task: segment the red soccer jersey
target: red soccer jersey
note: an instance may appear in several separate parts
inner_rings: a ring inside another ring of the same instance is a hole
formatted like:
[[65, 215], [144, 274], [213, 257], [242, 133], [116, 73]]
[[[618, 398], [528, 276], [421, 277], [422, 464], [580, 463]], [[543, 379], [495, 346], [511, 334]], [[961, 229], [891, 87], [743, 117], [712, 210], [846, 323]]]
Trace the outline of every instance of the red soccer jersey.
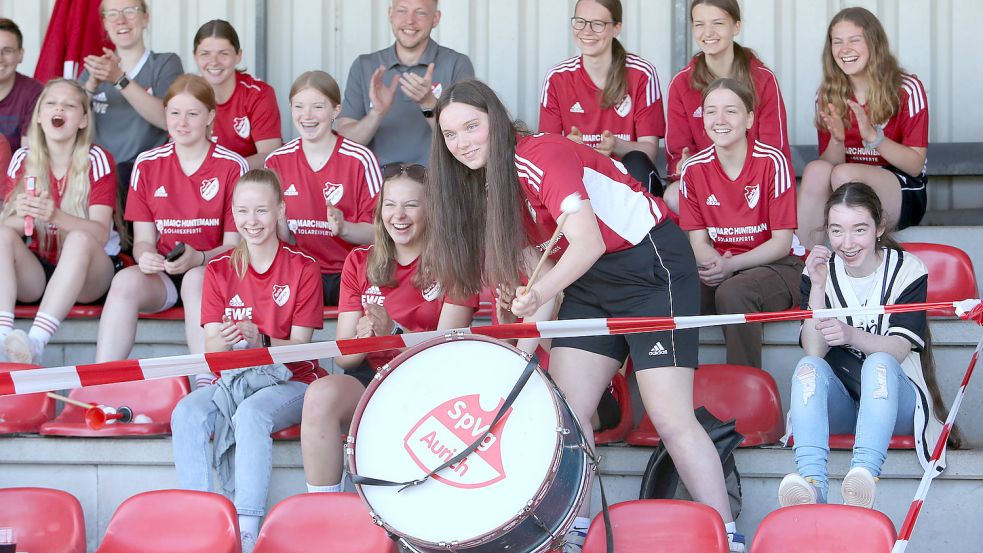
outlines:
[[274, 90], [270, 85], [243, 72], [237, 72], [235, 90], [229, 100], [217, 106], [212, 138], [220, 144], [244, 157], [248, 157], [257, 153], [255, 143], [266, 139], [281, 138], [280, 116]]
[[[221, 323], [226, 316], [235, 322], [250, 320], [258, 327], [260, 332], [275, 339], [288, 340], [293, 326], [319, 329], [323, 327], [323, 295], [321, 278], [316, 261], [305, 254], [281, 242], [274, 261], [265, 273], [259, 274], [250, 265], [244, 278], [240, 279], [231, 262], [231, 251], [218, 255], [207, 264], [203, 288], [201, 324]], [[293, 380], [308, 383], [325, 374], [316, 360], [288, 363], [287, 367], [293, 372]]]
[[[539, 234], [529, 238], [542, 249], [556, 228], [562, 201], [571, 194], [579, 192], [581, 199], [590, 200], [608, 254], [632, 247], [644, 239], [650, 229], [665, 219], [668, 210], [661, 198], [653, 197], [644, 190], [641, 184], [633, 179], [621, 163], [598, 153], [589, 147], [575, 143], [558, 135], [539, 134], [519, 137], [515, 155], [516, 170], [527, 200], [527, 206]], [[558, 258], [566, 248], [566, 239], [561, 239], [550, 257]]]
[[[688, 148], [691, 156], [713, 144], [705, 132], [702, 111], [702, 92], [691, 87], [690, 78], [694, 69], [694, 61], [689, 64], [670, 81], [668, 96], [668, 119], [666, 139], [667, 174], [675, 174], [683, 149]], [[755, 89], [756, 103], [754, 123], [748, 134], [748, 140], [756, 140], [779, 149], [785, 155], [788, 165], [792, 168], [785, 107], [777, 79], [773, 73], [758, 58], [752, 58], [750, 68]]]
[[[888, 120], [883, 129], [885, 137], [909, 147], [928, 147], [929, 118], [927, 97], [921, 81], [914, 75], [902, 74], [902, 87], [899, 92], [899, 110]], [[869, 150], [864, 147], [855, 115], [850, 110], [850, 127], [845, 129], [844, 145], [846, 162], [882, 166], [890, 165], [877, 150]], [[830, 140], [830, 134], [821, 128], [818, 132], [820, 153], [824, 152]]]
[[600, 142], [602, 132], [608, 130], [622, 140], [635, 141], [642, 136], [664, 136], [666, 129], [659, 79], [655, 68], [646, 60], [634, 54], [628, 54], [626, 62], [627, 72], [627, 94], [618, 105], [602, 110], [600, 101], [603, 91], [594, 84], [582, 65], [582, 56], [571, 58], [553, 67], [546, 76], [540, 106], [539, 130], [543, 132], [566, 135], [574, 126], [583, 133], [583, 143], [596, 148]]
[[377, 197], [382, 185], [381, 170], [377, 159], [368, 148], [339, 136], [331, 156], [322, 168], [316, 171], [310, 166], [302, 148], [302, 139], [298, 138], [271, 153], [264, 165], [277, 173], [283, 186], [289, 227], [294, 234], [297, 246], [318, 260], [322, 273], [341, 273], [347, 254], [356, 246], [330, 234], [327, 221], [327, 207], [330, 202], [343, 212], [348, 222], [372, 222]]
[[786, 159], [780, 150], [756, 141], [748, 143], [748, 150], [743, 169], [736, 179], [731, 180], [720, 165], [714, 145], [689, 158], [684, 165], [680, 181], [680, 227], [685, 230], [706, 229], [716, 250], [722, 254], [728, 251], [735, 255], [751, 251], [771, 238], [773, 230], [797, 228], [796, 201], [793, 177]]
[[131, 190], [127, 198], [125, 220], [155, 223], [158, 234], [157, 250], [162, 255], [169, 253], [180, 241], [202, 252], [222, 245], [223, 233], [236, 231], [231, 209], [233, 189], [238, 179], [247, 169], [246, 161], [239, 155], [214, 143], [204, 161], [195, 173], [189, 176], [183, 172], [173, 142], [138, 155], [131, 176]]
[[[368, 280], [366, 264], [373, 246], [364, 246], [352, 250], [345, 262], [341, 278], [339, 302], [339, 312], [363, 311], [362, 302], [380, 305], [385, 308], [390, 318], [410, 332], [431, 331], [437, 327], [444, 302], [478, 309], [479, 298], [475, 296], [462, 303], [452, 301], [442, 296], [440, 285], [432, 285], [421, 291], [413, 285], [413, 278], [417, 269], [419, 258], [407, 266], [396, 264], [396, 286], [373, 286]], [[365, 359], [372, 368], [377, 369], [392, 359], [399, 352], [395, 350], [369, 353]]]
[[[115, 210], [117, 185], [114, 160], [110, 154], [99, 146], [93, 145], [89, 149], [90, 177], [90, 187], [87, 206], [100, 205], [107, 206]], [[26, 160], [29, 150], [26, 146], [15, 151], [9, 166], [4, 189], [0, 197], [7, 201], [26, 171]], [[45, 250], [40, 251], [40, 240], [34, 239], [30, 246], [31, 250], [53, 265], [56, 265], [60, 253], [57, 226], [48, 223], [46, 227], [48, 238]], [[50, 195], [56, 206], [61, 208], [61, 201], [68, 175], [59, 184], [49, 171], [48, 179]], [[104, 247], [107, 254], [114, 255], [119, 254], [119, 241], [113, 229], [109, 240]]]

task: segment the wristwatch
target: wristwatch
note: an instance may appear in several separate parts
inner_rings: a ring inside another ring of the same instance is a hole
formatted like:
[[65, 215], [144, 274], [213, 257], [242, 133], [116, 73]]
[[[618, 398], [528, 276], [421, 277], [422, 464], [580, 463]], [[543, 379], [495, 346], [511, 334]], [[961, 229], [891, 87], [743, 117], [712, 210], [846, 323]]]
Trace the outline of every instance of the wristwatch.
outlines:
[[869, 150], [875, 150], [881, 145], [885, 138], [884, 129], [883, 125], [875, 125], [876, 135], [874, 140], [870, 142], [863, 141], [864, 147]]
[[130, 84], [130, 80], [127, 77], [125, 73], [114, 83], [114, 87], [121, 92]]
[[435, 109], [436, 108], [433, 107], [429, 108], [421, 108], [421, 111], [424, 117], [429, 119], [434, 117], [435, 115]]

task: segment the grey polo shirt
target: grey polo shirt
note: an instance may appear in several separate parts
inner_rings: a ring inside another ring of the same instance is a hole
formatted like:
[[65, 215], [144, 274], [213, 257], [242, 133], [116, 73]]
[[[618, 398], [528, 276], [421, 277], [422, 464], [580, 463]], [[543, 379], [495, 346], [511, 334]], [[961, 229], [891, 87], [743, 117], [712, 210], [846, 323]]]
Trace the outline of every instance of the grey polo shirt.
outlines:
[[[428, 45], [417, 65], [409, 66], [401, 64], [397, 56], [395, 43], [386, 49], [360, 56], [353, 62], [346, 85], [341, 117], [359, 120], [366, 116], [370, 109], [369, 92], [372, 74], [380, 65], [387, 68], [382, 81], [387, 85], [404, 72], [410, 71], [421, 76], [425, 75], [429, 64], [434, 63], [433, 85], [435, 97], [455, 82], [474, 76], [474, 70], [471, 62], [467, 56], [437, 44], [431, 38]], [[432, 130], [424, 117], [418, 104], [406, 96], [398, 87], [393, 104], [383, 119], [373, 139], [368, 145], [382, 164], [397, 162], [428, 164]]]
[[[91, 99], [92, 111], [95, 117], [96, 142], [110, 151], [117, 163], [133, 161], [138, 154], [163, 144], [167, 141], [168, 134], [142, 118], [116, 88], [110, 83], [103, 82], [99, 84]], [[133, 86], [140, 86], [154, 96], [162, 98], [175, 79], [183, 73], [182, 63], [178, 56], [172, 53], [154, 53], [147, 50], [143, 59], [127, 75]], [[79, 80], [83, 85], [89, 78], [88, 72], [84, 71]]]

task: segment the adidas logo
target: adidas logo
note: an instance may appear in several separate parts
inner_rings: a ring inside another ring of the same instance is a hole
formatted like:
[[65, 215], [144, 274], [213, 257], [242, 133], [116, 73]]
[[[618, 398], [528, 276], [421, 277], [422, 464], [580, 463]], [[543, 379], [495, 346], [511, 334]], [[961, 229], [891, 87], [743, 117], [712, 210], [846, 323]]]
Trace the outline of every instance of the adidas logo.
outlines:
[[721, 206], [720, 202], [716, 199], [715, 194], [711, 194], [707, 199], [706, 201], [706, 205], [709, 206]]
[[154, 197], [163, 198], [167, 198], [168, 196], [167, 192], [164, 186], [162, 185], [155, 191], [154, 196]]
[[299, 194], [294, 184], [291, 184], [288, 188], [284, 193], [284, 196], [298, 196]]
[[376, 286], [372, 286], [364, 293], [367, 295], [381, 295], [381, 290]]
[[239, 295], [237, 294], [231, 299], [229, 303], [230, 307], [244, 307], [244, 303], [241, 299]]
[[702, 107], [703, 106], [698, 106], [696, 110], [693, 113], [693, 117], [696, 118], [700, 118], [703, 116]]
[[650, 356], [655, 356], [664, 355], [669, 352], [662, 346], [661, 342], [657, 342], [653, 347], [648, 354]]
[[570, 108], [570, 112], [573, 113], [584, 113], [584, 110], [581, 105], [579, 101], [578, 101]]

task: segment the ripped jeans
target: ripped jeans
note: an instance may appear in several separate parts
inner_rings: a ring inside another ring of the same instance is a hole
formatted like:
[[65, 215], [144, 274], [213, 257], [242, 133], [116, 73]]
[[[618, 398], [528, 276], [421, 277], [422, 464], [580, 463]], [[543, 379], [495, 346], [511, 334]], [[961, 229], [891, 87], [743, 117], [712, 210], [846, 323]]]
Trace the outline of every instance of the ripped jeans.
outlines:
[[913, 431], [913, 421], [916, 396], [913, 386], [894, 357], [885, 353], [874, 353], [866, 358], [861, 369], [861, 398], [858, 406], [829, 364], [823, 359], [807, 355], [799, 361], [792, 379], [789, 416], [794, 439], [794, 456], [799, 475], [813, 481], [819, 492], [819, 501], [825, 504], [828, 490], [828, 477], [829, 435], [854, 433], [856, 437], [851, 467], [865, 467], [877, 478], [886, 457], [891, 435], [910, 435]]

